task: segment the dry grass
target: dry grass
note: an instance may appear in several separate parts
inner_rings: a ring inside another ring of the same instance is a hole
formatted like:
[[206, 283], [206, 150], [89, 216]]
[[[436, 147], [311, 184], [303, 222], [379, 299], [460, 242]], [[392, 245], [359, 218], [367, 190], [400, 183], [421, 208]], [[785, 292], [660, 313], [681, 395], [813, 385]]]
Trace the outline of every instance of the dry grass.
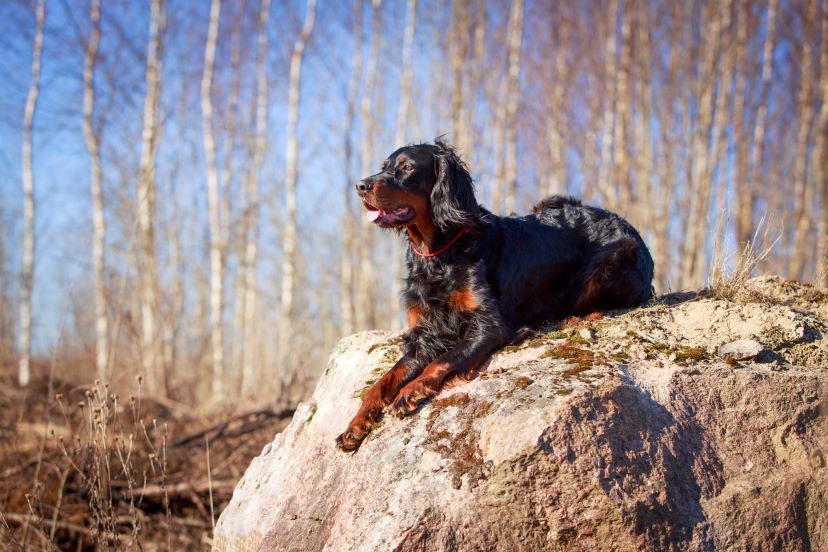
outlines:
[[710, 296], [720, 299], [733, 301], [738, 299], [746, 290], [746, 282], [755, 275], [756, 269], [769, 255], [781, 237], [781, 234], [771, 241], [769, 240], [770, 222], [768, 218], [764, 216], [759, 220], [751, 240], [740, 250], [728, 251], [719, 235], [714, 241], [713, 256], [711, 262], [707, 290]]
[[12, 385], [10, 376], [0, 380], [0, 543], [0, 550], [196, 550], [209, 548], [214, 521], [229, 499], [235, 485], [248, 464], [287, 422], [291, 409], [277, 412], [267, 408], [246, 412], [225, 411], [198, 417], [167, 402], [143, 396], [141, 379], [136, 379], [134, 393], [124, 398], [112, 392], [107, 384], [97, 381], [85, 387], [38, 378], [24, 391]]

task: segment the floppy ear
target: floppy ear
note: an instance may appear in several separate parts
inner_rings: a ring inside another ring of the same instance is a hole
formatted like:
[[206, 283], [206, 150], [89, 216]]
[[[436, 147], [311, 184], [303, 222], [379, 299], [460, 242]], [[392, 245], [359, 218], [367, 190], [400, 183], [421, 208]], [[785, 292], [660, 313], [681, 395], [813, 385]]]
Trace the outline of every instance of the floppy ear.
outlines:
[[473, 222], [478, 206], [474, 193], [473, 181], [465, 165], [452, 148], [438, 138], [435, 142], [437, 149], [435, 156], [436, 183], [433, 188], [430, 197], [431, 211], [433, 221], [437, 227], [444, 231], [459, 227], [467, 227]]

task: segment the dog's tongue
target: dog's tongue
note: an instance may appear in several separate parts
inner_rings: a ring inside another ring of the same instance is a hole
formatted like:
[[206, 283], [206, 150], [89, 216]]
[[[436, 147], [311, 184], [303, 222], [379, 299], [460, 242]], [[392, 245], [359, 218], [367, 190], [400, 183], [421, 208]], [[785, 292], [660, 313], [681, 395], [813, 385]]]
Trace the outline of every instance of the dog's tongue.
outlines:
[[366, 215], [368, 220], [371, 222], [373, 222], [380, 218], [383, 214], [384, 213], [380, 210], [369, 210]]

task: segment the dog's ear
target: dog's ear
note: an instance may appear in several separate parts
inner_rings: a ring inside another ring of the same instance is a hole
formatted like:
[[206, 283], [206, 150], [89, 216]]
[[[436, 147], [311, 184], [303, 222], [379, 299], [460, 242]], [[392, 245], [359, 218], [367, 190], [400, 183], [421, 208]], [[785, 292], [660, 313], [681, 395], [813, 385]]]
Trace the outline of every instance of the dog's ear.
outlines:
[[432, 218], [436, 226], [444, 231], [459, 227], [467, 227], [473, 222], [478, 206], [474, 193], [473, 181], [466, 166], [453, 149], [438, 138], [435, 142], [436, 147], [435, 164], [436, 182], [431, 192], [430, 199]]

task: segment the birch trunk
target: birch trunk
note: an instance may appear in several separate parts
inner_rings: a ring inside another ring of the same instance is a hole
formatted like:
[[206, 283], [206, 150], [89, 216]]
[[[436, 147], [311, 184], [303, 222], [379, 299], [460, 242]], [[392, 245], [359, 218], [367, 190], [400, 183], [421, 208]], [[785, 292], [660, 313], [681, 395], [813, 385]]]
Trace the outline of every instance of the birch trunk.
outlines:
[[267, 119], [268, 105], [266, 61], [268, 46], [267, 24], [269, 20], [270, 0], [262, 0], [259, 18], [259, 27], [257, 39], [256, 84], [256, 140], [252, 168], [248, 176], [246, 197], [248, 204], [245, 216], [249, 233], [246, 238], [244, 253], [245, 284], [243, 331], [245, 340], [242, 357], [242, 391], [246, 394], [252, 394], [256, 382], [256, 369], [253, 351], [256, 340], [253, 331], [258, 302], [257, 283], [257, 263], [259, 192], [259, 182], [261, 170], [267, 146]]
[[105, 289], [105, 276], [104, 249], [105, 225], [101, 184], [101, 161], [98, 134], [95, 130], [93, 121], [94, 105], [94, 68], [100, 40], [100, 0], [90, 0], [90, 19], [92, 27], [85, 54], [83, 76], [84, 93], [83, 106], [83, 129], [88, 152], [90, 156], [93, 227], [93, 266], [95, 277], [94, 289], [96, 344], [96, 370], [97, 378], [103, 381], [107, 375], [108, 349], [108, 331], [107, 308]]
[[[695, 278], [701, 273], [704, 254], [703, 245], [710, 203], [711, 183], [706, 179], [710, 160], [709, 140], [713, 123], [714, 90], [717, 79], [718, 66], [724, 19], [729, 16], [730, 9], [729, 0], [720, 7], [718, 15], [714, 11], [715, 5], [705, 5], [702, 10], [710, 13], [712, 41], [703, 43], [695, 94], [697, 98], [698, 106], [691, 146], [690, 165], [690, 176], [688, 187], [690, 193], [689, 214], [687, 221], [681, 259], [681, 288], [702, 284]], [[703, 14], [702, 25], [708, 24]]]
[[813, 111], [813, 95], [811, 87], [811, 77], [813, 62], [811, 41], [815, 42], [815, 33], [811, 32], [812, 24], [816, 17], [816, 0], [807, 0], [806, 16], [803, 22], [802, 50], [800, 67], [799, 112], [799, 122], [796, 145], [796, 153], [793, 171], [795, 211], [794, 212], [795, 234], [793, 252], [789, 266], [790, 277], [801, 280], [803, 278], [807, 254], [806, 249], [807, 237], [810, 229], [811, 215], [808, 211], [814, 203], [814, 186], [808, 184], [807, 162]]
[[33, 122], [39, 91], [40, 70], [43, 41], [45, 13], [45, 0], [39, 0], [36, 10], [35, 36], [32, 51], [31, 80], [24, 111], [23, 128], [22, 161], [23, 209], [24, 218], [20, 315], [20, 352], [18, 382], [20, 386], [27, 386], [31, 376], [30, 360], [31, 350], [31, 322], [34, 257], [34, 226], [35, 208], [33, 188], [32, 155], [32, 138]]
[[201, 105], [203, 124], [203, 135], [206, 163], [207, 187], [210, 233], [210, 309], [211, 331], [212, 392], [214, 398], [220, 398], [223, 393], [224, 364], [223, 323], [223, 286], [224, 282], [222, 232], [221, 224], [218, 172], [216, 160], [216, 149], [212, 123], [213, 111], [211, 93], [212, 80], [221, 4], [221, 0], [212, 0], [204, 59], [204, 66], [201, 83]]
[[[559, 19], [558, 23], [555, 27], [556, 37], [554, 57], [554, 81], [552, 85], [548, 136], [550, 164], [546, 195], [565, 194], [567, 185], [566, 148], [565, 138], [568, 121], [565, 80], [567, 65], [567, 54], [569, 46], [569, 27]], [[556, 14], [561, 14], [563, 10], [559, 8]]]
[[616, 25], [618, 9], [618, 0], [609, 0], [608, 9], [608, 23], [606, 33], [605, 53], [604, 104], [600, 135], [601, 143], [598, 166], [598, 180], [597, 185], [603, 206], [613, 210], [616, 206], [612, 192], [609, 171], [614, 164], [614, 160], [612, 148], [613, 132], [616, 116], [616, 85], [617, 81], [616, 54]]
[[147, 379], [148, 389], [151, 393], [166, 394], [166, 386], [164, 370], [160, 363], [160, 351], [157, 332], [158, 316], [158, 289], [156, 251], [154, 231], [155, 159], [158, 134], [157, 117], [160, 89], [161, 62], [159, 58], [160, 34], [163, 25], [162, 0], [152, 0], [151, 4], [149, 42], [148, 41], [146, 76], [146, 92], [144, 100], [142, 139], [137, 198], [138, 232], [141, 245], [141, 318], [142, 340], [141, 357], [143, 373]]
[[343, 201], [344, 210], [342, 228], [340, 279], [340, 306], [342, 321], [341, 335], [349, 335], [354, 332], [354, 296], [355, 298], [353, 251], [355, 245], [353, 240], [354, 228], [352, 201], [356, 180], [353, 176], [352, 169], [353, 142], [352, 137], [356, 98], [362, 67], [362, 1], [356, 1], [354, 5], [354, 18], [353, 71], [349, 82], [346, 113], [343, 131], [344, 139], [344, 160], [346, 179], [344, 188]]
[[746, 65], [746, 55], [749, 27], [749, 15], [748, 6], [738, 1], [735, 6], [736, 14], [736, 61], [734, 66], [735, 76], [735, 84], [733, 108], [733, 139], [736, 161], [734, 167], [734, 177], [736, 201], [736, 236], [739, 250], [743, 250], [750, 237], [751, 229], [750, 211], [751, 195], [748, 185], [747, 164], [747, 143], [744, 137], [745, 105], [745, 94], [747, 86]]
[[819, 116], [816, 128], [817, 138], [814, 153], [816, 159], [815, 168], [815, 184], [821, 190], [821, 207], [818, 228], [820, 262], [817, 274], [821, 280], [814, 282], [823, 288], [828, 288], [828, 5], [823, 5], [821, 29], [822, 47], [820, 62], [820, 84], [821, 100]]
[[[381, 34], [381, 0], [372, 0], [372, 38], [368, 62], [366, 68], [366, 77], [361, 100], [361, 115], [363, 123], [363, 138], [361, 142], [361, 170], [362, 176], [374, 173], [371, 169], [373, 161], [374, 149], [374, 116], [372, 110], [372, 101], [373, 93], [376, 83], [376, 76]], [[371, 258], [374, 240], [371, 225], [365, 217], [361, 217], [361, 236], [359, 240], [359, 277], [356, 283], [355, 298], [356, 324], [358, 331], [374, 327], [375, 323], [371, 294], [373, 273]]]
[[[451, 33], [450, 56], [452, 72], [452, 140], [461, 153], [468, 151], [468, 144], [464, 142], [467, 135], [467, 126], [468, 118], [466, 110], [466, 103], [464, 81], [464, 74], [466, 69], [467, 45], [467, 30], [469, 26], [470, 9], [469, 0], [453, 0], [451, 6], [451, 28], [455, 31]], [[398, 146], [403, 144], [399, 142], [394, 143]]]
[[[411, 94], [413, 41], [415, 29], [417, 0], [407, 0], [406, 9], [406, 22], [403, 40], [403, 51], [401, 83], [401, 93], [396, 128], [394, 147], [399, 147], [409, 141], [405, 139], [412, 101]], [[396, 238], [392, 243], [392, 257], [394, 265], [391, 290], [392, 294], [392, 304], [399, 303], [401, 299], [403, 275], [403, 261], [402, 240]], [[389, 328], [396, 330], [403, 328], [402, 309], [389, 309], [391, 319]], [[464, 137], [467, 131], [465, 127], [461, 131]], [[455, 134], [460, 138], [462, 134]]]
[[[651, 54], [652, 44], [650, 38], [650, 23], [647, 18], [647, 11], [643, 1], [639, 3], [634, 12], [630, 11], [629, 17], [635, 16], [634, 45], [638, 59], [635, 74], [636, 91], [631, 93], [629, 100], [636, 110], [634, 126], [635, 175], [636, 195], [642, 201], [635, 201], [635, 208], [627, 206], [627, 213], [635, 223], [651, 241], [655, 238], [652, 207], [653, 202], [652, 197], [654, 169], [654, 148], [650, 123], [652, 117]], [[665, 189], [662, 193], [667, 193]]]
[[[734, 47], [732, 39], [723, 40], [721, 48], [722, 67], [719, 79], [719, 85], [714, 112], [713, 131], [710, 141], [710, 159], [704, 178], [712, 192], [714, 177], [716, 181], [715, 220], [713, 234], [713, 257], [720, 257], [723, 250], [725, 238], [726, 214], [727, 171], [723, 168], [728, 162], [727, 148], [728, 143], [726, 134], [730, 101], [733, 94], [732, 84], [735, 79], [734, 62], [738, 46]], [[731, 5], [725, 8], [723, 27], [726, 37], [734, 36], [731, 30], [732, 14]], [[699, 282], [704, 278], [705, 262], [696, 262], [693, 280]], [[702, 238], [700, 248], [706, 251], [706, 239]], [[720, 265], [710, 267], [716, 271], [720, 271]]]
[[[632, 204], [632, 198], [630, 176], [630, 165], [627, 153], [627, 136], [630, 120], [630, 78], [631, 70], [632, 26], [633, 0], [625, 0], [622, 13], [621, 28], [621, 38], [618, 70], [616, 74], [615, 111], [615, 122], [613, 130], [614, 159], [611, 166], [615, 179], [615, 196], [617, 200], [617, 207], [622, 213], [627, 214]], [[607, 182], [611, 187], [613, 183]]]
[[749, 165], [746, 186], [739, 198], [739, 204], [738, 239], [740, 244], [746, 244], [751, 238], [753, 231], [753, 210], [756, 191], [761, 184], [757, 181], [762, 171], [765, 141], [765, 132], [767, 121], [767, 109], [773, 66], [773, 60], [775, 48], [776, 23], [778, 0], [769, 0], [767, 9], [766, 30], [763, 45], [763, 53], [760, 97], [753, 128], [749, 159]]
[[520, 54], [523, 29], [523, 0], [513, 0], [510, 10], [508, 37], [508, 98], [506, 106], [506, 145], [505, 174], [507, 186], [506, 209], [507, 214], [514, 212], [516, 205], [516, 180], [517, 162], [516, 121], [519, 93]]
[[316, 0], [308, 0], [304, 25], [294, 46], [291, 59], [289, 81], [285, 191], [287, 214], [284, 228], [281, 303], [281, 323], [279, 337], [279, 353], [283, 368], [289, 365], [292, 355], [288, 354], [289, 343], [294, 336], [294, 296], [295, 292], [294, 273], [297, 261], [296, 248], [296, 209], [297, 157], [297, 126], [299, 103], [301, 68], [306, 41], [313, 28], [315, 18]]

